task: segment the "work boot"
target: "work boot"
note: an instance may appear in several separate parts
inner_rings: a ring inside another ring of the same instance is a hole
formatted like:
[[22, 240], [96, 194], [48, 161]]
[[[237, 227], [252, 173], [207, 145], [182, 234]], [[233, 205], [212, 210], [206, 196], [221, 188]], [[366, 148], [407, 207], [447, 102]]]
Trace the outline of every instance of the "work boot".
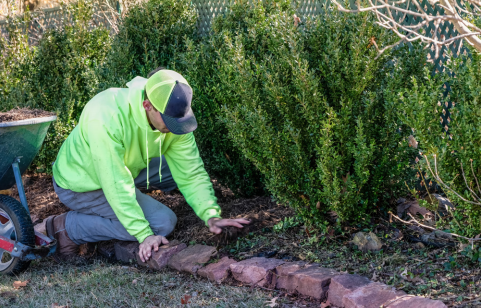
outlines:
[[57, 216], [49, 217], [46, 222], [46, 227], [47, 235], [51, 238], [57, 239], [57, 244], [56, 253], [54, 254], [54, 258], [57, 262], [70, 260], [77, 259], [79, 251], [79, 245], [75, 244], [69, 237], [65, 228], [65, 224], [67, 213], [65, 213]]

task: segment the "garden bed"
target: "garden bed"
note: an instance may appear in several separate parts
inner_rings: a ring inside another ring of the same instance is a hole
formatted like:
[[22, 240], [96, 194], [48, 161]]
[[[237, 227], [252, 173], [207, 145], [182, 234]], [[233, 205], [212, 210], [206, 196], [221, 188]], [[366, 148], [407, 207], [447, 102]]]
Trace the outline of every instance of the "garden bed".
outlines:
[[[230, 189], [226, 188], [212, 180], [216, 196], [224, 218], [247, 218], [253, 221], [250, 225], [239, 231], [234, 228], [229, 229], [221, 235], [215, 236], [210, 232], [203, 222], [197, 217], [192, 209], [187, 203], [178, 189], [166, 194], [160, 191], [142, 191], [166, 205], [174, 211], [178, 218], [177, 226], [169, 238], [185, 242], [195, 241], [200, 243], [215, 244], [227, 244], [233, 241], [235, 242], [239, 236], [245, 236], [252, 232], [266, 228], [271, 228], [285, 217], [294, 216], [294, 210], [273, 202], [269, 196], [246, 198], [236, 198]], [[26, 194], [31, 214], [34, 218], [34, 224], [41, 221], [51, 215], [58, 215], [70, 210], [60, 202], [53, 188], [51, 176], [43, 174], [28, 174], [23, 177]], [[14, 197], [18, 198], [18, 192], [13, 187], [12, 192]]]

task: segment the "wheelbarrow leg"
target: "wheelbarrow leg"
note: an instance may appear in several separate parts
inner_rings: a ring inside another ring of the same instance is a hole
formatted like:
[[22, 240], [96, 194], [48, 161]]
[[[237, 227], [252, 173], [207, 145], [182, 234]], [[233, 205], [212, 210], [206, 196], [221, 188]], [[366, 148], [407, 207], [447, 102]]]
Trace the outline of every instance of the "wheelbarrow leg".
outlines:
[[18, 163], [19, 163], [21, 157], [17, 157], [12, 164], [12, 168], [13, 170], [20, 199], [21, 203], [24, 207], [29, 215], [31, 215], [30, 214], [25, 193], [22, 179]]

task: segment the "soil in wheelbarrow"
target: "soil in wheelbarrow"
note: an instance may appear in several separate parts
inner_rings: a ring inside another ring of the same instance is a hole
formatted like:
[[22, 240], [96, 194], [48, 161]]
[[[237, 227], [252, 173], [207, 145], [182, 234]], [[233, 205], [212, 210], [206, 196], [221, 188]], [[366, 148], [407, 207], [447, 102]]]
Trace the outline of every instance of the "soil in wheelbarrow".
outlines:
[[[252, 232], [261, 231], [266, 228], [270, 229], [282, 219], [294, 215], [293, 210], [272, 201], [270, 196], [260, 196], [245, 198], [237, 198], [231, 190], [219, 184], [216, 180], [212, 179], [214, 190], [224, 218], [247, 218], [253, 222], [243, 229], [229, 228], [220, 235], [214, 235], [210, 233], [204, 222], [198, 218], [181, 193], [177, 190], [167, 193], [157, 190], [141, 191], [166, 205], [174, 211], [178, 218], [177, 226], [168, 239], [177, 239], [186, 243], [193, 241], [200, 243], [222, 245], [237, 241], [237, 237], [242, 237]], [[67, 207], [61, 203], [53, 189], [51, 176], [44, 174], [25, 174], [23, 177], [26, 194], [34, 224], [39, 223], [50, 215], [57, 215], [69, 211]], [[11, 194], [18, 199], [18, 192], [13, 188]]]
[[10, 122], [29, 119], [43, 117], [47, 117], [55, 115], [55, 113], [45, 111], [37, 109], [20, 108], [16, 108], [6, 112], [0, 112], [0, 123], [5, 122]]

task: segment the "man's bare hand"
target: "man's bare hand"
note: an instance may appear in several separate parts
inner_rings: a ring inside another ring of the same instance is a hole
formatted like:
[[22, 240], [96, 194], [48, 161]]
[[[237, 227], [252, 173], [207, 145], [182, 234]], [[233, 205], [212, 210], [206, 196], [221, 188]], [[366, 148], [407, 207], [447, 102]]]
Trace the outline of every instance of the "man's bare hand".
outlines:
[[152, 235], [150, 236], [149, 236], [140, 244], [139, 249], [139, 255], [142, 262], [145, 262], [150, 259], [152, 251], [152, 250], [157, 251], [158, 251], [160, 245], [169, 243], [167, 239], [165, 237], [158, 235]]
[[210, 218], [208, 221], [209, 231], [215, 234], [219, 234], [222, 232], [222, 228], [226, 227], [231, 226], [239, 228], [243, 228], [243, 225], [251, 223], [249, 222], [251, 221], [244, 219], [228, 219], [214, 218]]

